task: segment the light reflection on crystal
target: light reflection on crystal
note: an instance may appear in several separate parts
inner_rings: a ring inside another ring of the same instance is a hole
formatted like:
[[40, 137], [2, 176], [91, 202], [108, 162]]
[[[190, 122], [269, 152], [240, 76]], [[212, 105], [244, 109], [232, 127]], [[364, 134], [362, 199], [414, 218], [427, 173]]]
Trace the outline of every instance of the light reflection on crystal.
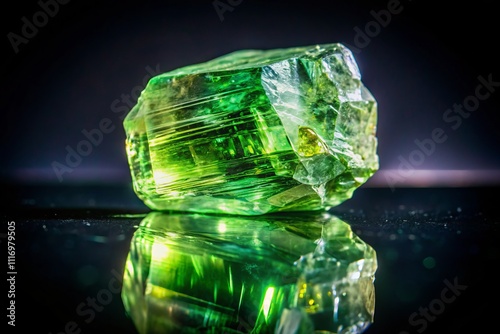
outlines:
[[196, 214], [187, 215], [152, 212], [142, 221], [133, 238], [125, 269], [122, 296], [125, 307], [140, 333], [310, 333], [315, 330], [324, 333], [361, 333], [373, 321], [374, 307], [374, 276], [377, 266], [376, 252], [355, 235], [348, 224], [331, 215], [314, 215], [241, 217], [215, 216]]
[[269, 50], [242, 50], [202, 63], [167, 72], [152, 78], [123, 122], [126, 135], [126, 150], [135, 192], [151, 209], [246, 215], [258, 215], [273, 212], [323, 210], [339, 204], [352, 197], [354, 191], [371, 177], [379, 168], [376, 133], [377, 119], [377, 102], [362, 82], [358, 67], [350, 50], [340, 43]]

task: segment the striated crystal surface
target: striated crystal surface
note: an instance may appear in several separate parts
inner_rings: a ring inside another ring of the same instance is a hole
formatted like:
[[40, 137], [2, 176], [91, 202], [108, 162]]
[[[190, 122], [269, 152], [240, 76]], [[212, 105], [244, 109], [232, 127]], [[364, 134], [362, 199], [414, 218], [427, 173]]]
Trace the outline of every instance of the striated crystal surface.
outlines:
[[182, 68], [153, 77], [124, 121], [128, 160], [136, 193], [152, 209], [247, 215], [256, 215], [279, 211], [306, 211], [328, 209], [352, 197], [354, 190], [364, 183], [378, 168], [376, 129], [377, 115], [376, 101], [362, 82], [359, 70], [351, 52], [341, 44], [329, 44], [274, 50], [248, 50], [238, 51], [207, 62]]
[[283, 216], [227, 217], [198, 214], [171, 214], [151, 212], [141, 223], [133, 237], [125, 267], [122, 294], [124, 304], [139, 333], [298, 333], [362, 333], [373, 321], [375, 302], [374, 283], [377, 261], [375, 251], [352, 232], [350, 226], [336, 217], [328, 215], [298, 215], [292, 218]]

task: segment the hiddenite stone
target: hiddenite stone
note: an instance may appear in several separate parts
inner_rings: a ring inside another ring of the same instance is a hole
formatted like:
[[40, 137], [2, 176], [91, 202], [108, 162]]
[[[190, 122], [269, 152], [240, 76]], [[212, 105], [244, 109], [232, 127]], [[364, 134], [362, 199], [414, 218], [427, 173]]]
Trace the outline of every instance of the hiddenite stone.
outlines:
[[140, 333], [251, 333], [255, 334], [274, 333], [288, 334], [333, 333], [362, 333], [373, 321], [375, 302], [374, 280], [377, 267], [377, 258], [374, 249], [353, 233], [349, 225], [336, 217], [327, 215], [298, 215], [294, 217], [266, 215], [255, 217], [190, 214], [171, 214], [151, 212], [142, 222], [134, 234], [126, 262], [121, 296], [126, 310]]
[[361, 81], [360, 73], [351, 52], [341, 44], [330, 44], [264, 51], [250, 50], [238, 51], [207, 62], [182, 68], [153, 77], [124, 121], [127, 153], [135, 192], [152, 209], [255, 215], [279, 211], [299, 211], [328, 209], [352, 197], [354, 190], [367, 181], [378, 168], [376, 129], [377, 115], [376, 101]]

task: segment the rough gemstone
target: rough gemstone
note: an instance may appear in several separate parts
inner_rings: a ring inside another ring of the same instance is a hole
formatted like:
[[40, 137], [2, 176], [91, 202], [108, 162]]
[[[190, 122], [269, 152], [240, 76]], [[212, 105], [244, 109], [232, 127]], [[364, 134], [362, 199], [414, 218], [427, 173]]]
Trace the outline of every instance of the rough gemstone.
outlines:
[[293, 218], [282, 216], [235, 217], [197, 214], [169, 214], [152, 211], [141, 223], [134, 235], [126, 262], [121, 296], [126, 310], [140, 333], [280, 333], [284, 334], [337, 333], [362, 333], [373, 321], [375, 302], [374, 282], [377, 265], [376, 251], [352, 232], [350, 226], [336, 217], [328, 215], [297, 215]]
[[253, 215], [279, 211], [304, 211], [328, 209], [352, 197], [354, 190], [367, 181], [378, 168], [376, 129], [377, 115], [377, 103], [362, 82], [359, 70], [351, 52], [340, 43], [263, 51], [255, 50], [238, 51], [207, 62], [178, 69], [152, 78], [125, 119], [126, 149], [135, 192], [151, 209]]

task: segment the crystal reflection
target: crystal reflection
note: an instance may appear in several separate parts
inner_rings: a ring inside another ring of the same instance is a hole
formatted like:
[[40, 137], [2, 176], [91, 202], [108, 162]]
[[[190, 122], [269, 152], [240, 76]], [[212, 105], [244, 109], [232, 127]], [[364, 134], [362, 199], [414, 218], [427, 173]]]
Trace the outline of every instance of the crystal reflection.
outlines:
[[361, 333], [374, 319], [374, 275], [377, 267], [376, 252], [353, 233], [349, 225], [338, 218], [330, 215], [262, 216], [256, 217], [215, 216], [195, 214], [171, 214], [152, 212], [142, 221], [133, 238], [125, 269], [122, 296], [125, 307], [140, 333], [310, 333], [315, 331], [326, 333]]

